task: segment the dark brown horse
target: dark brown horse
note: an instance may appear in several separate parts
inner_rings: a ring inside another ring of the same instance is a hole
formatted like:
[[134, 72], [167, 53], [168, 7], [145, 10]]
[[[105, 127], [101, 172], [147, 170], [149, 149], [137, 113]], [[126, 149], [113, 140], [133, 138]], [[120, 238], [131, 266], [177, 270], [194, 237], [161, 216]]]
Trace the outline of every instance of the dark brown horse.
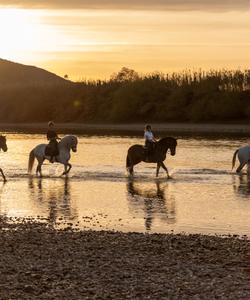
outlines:
[[170, 177], [168, 171], [167, 167], [165, 166], [163, 162], [166, 158], [166, 154], [169, 149], [172, 156], [174, 156], [176, 152], [176, 150], [177, 142], [175, 138], [169, 137], [165, 137], [167, 138], [163, 138], [157, 142], [155, 144], [154, 150], [152, 155], [150, 155], [149, 160], [146, 160], [147, 157], [144, 146], [140, 145], [135, 145], [131, 146], [128, 150], [126, 164], [127, 169], [131, 176], [132, 174], [133, 176], [133, 168], [134, 166], [142, 161], [149, 163], [155, 163], [157, 164], [156, 173], [156, 177], [158, 177], [160, 167], [161, 167], [166, 171], [168, 178]]
[[[6, 142], [6, 137], [1, 135], [0, 136], [0, 149], [1, 149], [5, 152], [8, 150]], [[0, 167], [0, 172], [3, 178], [4, 182], [5, 182], [7, 181], [2, 169]]]

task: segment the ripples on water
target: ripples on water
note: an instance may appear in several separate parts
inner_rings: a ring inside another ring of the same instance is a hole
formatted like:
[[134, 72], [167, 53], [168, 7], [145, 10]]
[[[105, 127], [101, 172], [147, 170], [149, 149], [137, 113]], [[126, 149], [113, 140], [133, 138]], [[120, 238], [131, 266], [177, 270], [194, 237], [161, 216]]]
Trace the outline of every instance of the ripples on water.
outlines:
[[248, 223], [250, 216], [250, 178], [246, 175], [238, 176], [231, 172], [231, 162], [233, 153], [237, 147], [247, 144], [247, 140], [241, 139], [237, 140], [179, 139], [176, 157], [167, 156], [166, 164], [169, 168], [172, 179], [168, 181], [162, 169], [159, 179], [155, 179], [155, 166], [150, 164], [141, 164], [135, 167], [135, 176], [133, 180], [126, 175], [125, 168], [126, 150], [134, 143], [143, 143], [142, 139], [131, 137], [79, 137], [78, 152], [72, 154], [72, 161], [73, 167], [68, 179], [60, 177], [64, 166], [55, 164], [45, 164], [43, 168], [44, 178], [28, 177], [27, 170], [28, 152], [36, 145], [44, 142], [44, 137], [40, 135], [27, 135], [17, 134], [8, 136], [9, 152], [0, 154], [0, 163], [8, 178], [8, 183], [0, 185], [0, 210], [2, 214], [14, 217], [41, 217], [54, 226], [74, 225], [83, 228], [146, 232], [179, 232], [223, 234], [232, 233], [250, 235], [250, 227]]

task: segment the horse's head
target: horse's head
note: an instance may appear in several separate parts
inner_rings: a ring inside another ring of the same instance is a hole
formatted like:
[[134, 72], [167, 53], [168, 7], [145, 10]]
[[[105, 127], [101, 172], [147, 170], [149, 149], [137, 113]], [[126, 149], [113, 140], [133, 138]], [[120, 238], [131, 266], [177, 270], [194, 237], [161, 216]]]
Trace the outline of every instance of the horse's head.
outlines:
[[160, 145], [166, 149], [166, 152], [169, 148], [170, 149], [170, 153], [173, 157], [176, 153], [177, 140], [174, 138], [170, 137], [166, 137], [166, 138], [161, 139], [159, 142]]
[[6, 142], [6, 136], [2, 136], [1, 134], [0, 139], [0, 149], [2, 149], [5, 153], [8, 149]]
[[77, 152], [77, 147], [78, 141], [76, 136], [72, 136], [71, 138], [72, 142], [71, 149], [73, 152]]
[[68, 150], [72, 150], [73, 152], [77, 152], [77, 147], [78, 141], [76, 136], [70, 135], [65, 136], [60, 142], [60, 145], [62, 145], [62, 147], [66, 147]]
[[170, 153], [173, 157], [176, 153], [177, 140], [173, 138], [172, 137], [172, 142], [170, 144]]

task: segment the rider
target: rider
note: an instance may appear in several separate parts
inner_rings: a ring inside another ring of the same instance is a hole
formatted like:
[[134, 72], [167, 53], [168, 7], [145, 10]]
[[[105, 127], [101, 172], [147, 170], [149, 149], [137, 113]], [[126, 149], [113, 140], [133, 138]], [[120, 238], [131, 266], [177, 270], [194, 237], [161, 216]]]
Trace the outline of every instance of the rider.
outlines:
[[54, 158], [59, 154], [58, 147], [58, 141], [56, 140], [60, 139], [54, 129], [55, 125], [53, 121], [49, 121], [48, 124], [47, 139], [49, 142], [48, 147], [49, 151], [50, 161], [52, 163], [54, 162]]
[[147, 151], [146, 152], [146, 156], [147, 156], [146, 160], [150, 160], [149, 159], [150, 154], [152, 154], [154, 148], [154, 144], [156, 141], [156, 140], [153, 134], [152, 130], [151, 125], [147, 124], [149, 125], [146, 125], [144, 130], [145, 146]]

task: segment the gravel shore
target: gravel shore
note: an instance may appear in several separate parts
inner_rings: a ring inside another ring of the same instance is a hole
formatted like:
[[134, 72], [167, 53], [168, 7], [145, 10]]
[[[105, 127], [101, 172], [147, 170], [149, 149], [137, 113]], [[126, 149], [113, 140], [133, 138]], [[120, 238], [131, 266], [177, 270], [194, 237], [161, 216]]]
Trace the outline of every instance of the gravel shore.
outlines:
[[56, 230], [44, 224], [31, 221], [24, 221], [18, 224], [9, 223], [7, 219], [1, 218], [0, 226], [0, 299], [136, 299], [250, 299], [250, 241], [244, 238], [232, 237], [216, 237], [200, 235], [151, 234], [127, 233], [99, 231], [75, 231], [71, 229]]

